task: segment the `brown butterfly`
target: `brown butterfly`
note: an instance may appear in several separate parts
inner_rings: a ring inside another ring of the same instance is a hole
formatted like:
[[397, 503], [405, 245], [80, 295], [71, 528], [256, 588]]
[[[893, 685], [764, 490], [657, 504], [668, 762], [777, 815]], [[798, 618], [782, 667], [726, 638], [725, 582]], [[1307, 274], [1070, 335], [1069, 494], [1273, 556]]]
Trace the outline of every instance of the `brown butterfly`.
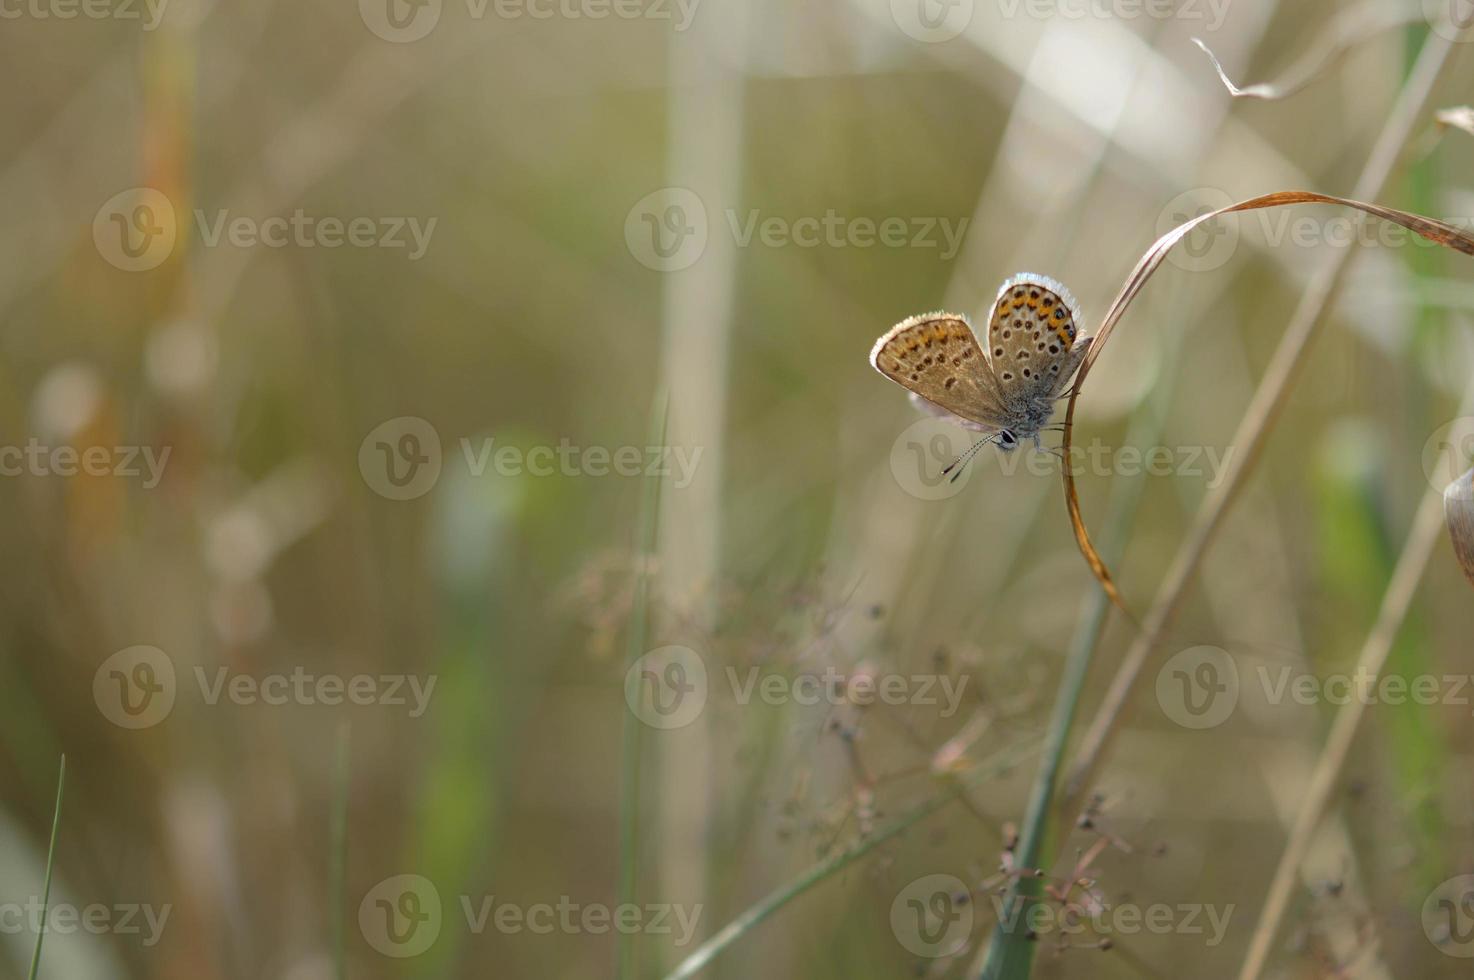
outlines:
[[1091, 346], [1092, 337], [1077, 337], [1081, 314], [1077, 303], [1064, 285], [1046, 276], [1023, 272], [1003, 282], [989, 315], [987, 349], [982, 348], [966, 315], [937, 312], [909, 317], [881, 336], [872, 349], [870, 362], [878, 371], [909, 390], [914, 403], [922, 410], [973, 430], [990, 433], [967, 454], [993, 442], [1010, 452], [1027, 438], [1040, 445], [1039, 434], [1052, 418], [1055, 406]]

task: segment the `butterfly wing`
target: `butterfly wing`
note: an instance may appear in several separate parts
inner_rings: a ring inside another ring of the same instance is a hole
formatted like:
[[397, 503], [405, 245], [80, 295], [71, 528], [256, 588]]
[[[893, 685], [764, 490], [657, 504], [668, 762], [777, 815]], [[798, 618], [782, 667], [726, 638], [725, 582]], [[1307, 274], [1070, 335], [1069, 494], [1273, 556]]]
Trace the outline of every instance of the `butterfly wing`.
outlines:
[[928, 415], [942, 419], [954, 425], [977, 432], [992, 433], [997, 431], [997, 426], [977, 422], [961, 417], [922, 397], [915, 392], [911, 392], [908, 397], [913, 406], [918, 410]]
[[1075, 340], [1058, 372], [1050, 374], [1054, 380], [1049, 395], [1051, 399], [1059, 397], [1066, 390], [1073, 376], [1091, 347], [1094, 337], [1080, 337]]
[[1003, 283], [989, 316], [989, 351], [1002, 401], [1011, 406], [1041, 399], [1051, 399], [1063, 389], [1089, 348], [1090, 338], [1077, 338], [1081, 317], [1078, 304], [1062, 284], [1051, 278], [1023, 272]]
[[937, 312], [911, 317], [899, 323], [877, 341], [871, 352], [871, 363], [879, 372], [911, 391], [915, 397], [935, 407], [930, 413], [955, 416], [970, 428], [991, 432], [1004, 426], [1007, 419], [997, 382], [966, 316]]

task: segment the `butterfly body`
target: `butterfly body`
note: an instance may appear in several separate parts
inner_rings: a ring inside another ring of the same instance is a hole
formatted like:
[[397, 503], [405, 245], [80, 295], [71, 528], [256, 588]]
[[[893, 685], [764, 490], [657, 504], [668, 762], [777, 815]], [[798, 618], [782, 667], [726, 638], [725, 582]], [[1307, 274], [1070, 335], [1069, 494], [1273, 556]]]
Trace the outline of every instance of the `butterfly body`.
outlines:
[[878, 371], [909, 390], [913, 401], [923, 410], [987, 434], [1001, 449], [1011, 451], [1026, 439], [1039, 446], [1039, 434], [1054, 415], [1055, 405], [1090, 347], [1091, 338], [1078, 336], [1081, 315], [1077, 303], [1063, 285], [1047, 277], [1024, 272], [1004, 282], [989, 313], [987, 347], [983, 348], [966, 315], [937, 312], [907, 318], [878, 339], [871, 353], [871, 363]]

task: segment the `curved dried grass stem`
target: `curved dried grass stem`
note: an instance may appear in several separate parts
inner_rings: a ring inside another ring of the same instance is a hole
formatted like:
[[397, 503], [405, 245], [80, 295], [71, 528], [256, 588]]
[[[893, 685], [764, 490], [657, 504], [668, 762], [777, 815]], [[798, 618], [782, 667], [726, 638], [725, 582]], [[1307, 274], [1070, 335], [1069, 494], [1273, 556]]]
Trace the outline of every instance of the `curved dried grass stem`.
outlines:
[[[1230, 444], [1239, 447], [1220, 485], [1208, 494], [1174, 560], [1086, 735], [1066, 785], [1063, 801], [1067, 808], [1077, 807], [1116, 731], [1125, 703], [1145, 664], [1169, 628], [1216, 533], [1251, 472], [1326, 310], [1348, 267], [1353, 250], [1340, 250], [1325, 264], [1305, 292]], [[1454, 47], [1454, 42], [1434, 33], [1426, 41], [1351, 196], [1361, 202], [1379, 197], [1426, 109], [1435, 84]], [[1122, 297], [1126, 297], [1137, 276], [1133, 275]], [[1088, 360], [1080, 376], [1090, 367]]]
[[1424, 11], [1414, 6], [1389, 8], [1383, 0], [1364, 0], [1359, 4], [1333, 15], [1313, 41], [1276, 82], [1239, 86], [1230, 79], [1216, 55], [1202, 39], [1195, 37], [1191, 39], [1207, 56], [1225, 88], [1234, 97], [1271, 101], [1285, 98], [1296, 93], [1318, 78], [1326, 68], [1353, 48], [1385, 31], [1418, 21], [1424, 16]]

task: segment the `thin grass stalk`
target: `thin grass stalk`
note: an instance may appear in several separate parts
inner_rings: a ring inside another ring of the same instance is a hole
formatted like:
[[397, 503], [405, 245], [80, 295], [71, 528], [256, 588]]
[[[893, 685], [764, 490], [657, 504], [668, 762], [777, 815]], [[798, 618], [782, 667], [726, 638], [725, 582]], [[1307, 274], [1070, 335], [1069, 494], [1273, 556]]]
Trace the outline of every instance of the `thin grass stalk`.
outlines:
[[[1054, 790], [1089, 668], [1103, 631], [1110, 600], [1103, 587], [1097, 586], [1084, 601], [1062, 676], [1042, 754], [1042, 759], [1023, 818], [1016, 856], [1020, 870], [1041, 866], [1054, 799]], [[1008, 930], [1003, 923], [1016, 920], [1010, 913], [1015, 902], [1031, 900], [1038, 890], [1037, 880], [1021, 875], [1010, 886], [980, 974], [982, 980], [1028, 980], [1038, 943]], [[1106, 525], [1107, 533], [1103, 551], [1112, 566], [1120, 562], [1146, 481], [1140, 475], [1133, 479], [1116, 481]], [[1162, 384], [1136, 414], [1126, 436], [1127, 445], [1151, 445], [1159, 438], [1171, 394], [1171, 385]], [[1163, 364], [1175, 364], [1180, 343], [1174, 335]]]
[[350, 771], [350, 725], [345, 721], [338, 728], [334, 772], [332, 804], [330, 819], [330, 850], [329, 888], [335, 980], [346, 980], [346, 892], [347, 824]]
[[[623, 714], [621, 762], [619, 901], [622, 906], [635, 903], [639, 861], [639, 809], [643, 725], [632, 710]], [[637, 534], [636, 575], [627, 635], [627, 647], [624, 667], [626, 674], [644, 652], [648, 642], [649, 614], [650, 564], [655, 556], [662, 477], [650, 474], [643, 483]], [[650, 445], [664, 446], [668, 427], [668, 397], [662, 390], [654, 399], [649, 423]], [[618, 942], [618, 976], [627, 980], [635, 975], [635, 949], [632, 934], [620, 930]]]
[[926, 802], [919, 805], [871, 835], [817, 864], [790, 882], [776, 889], [744, 911], [691, 953], [666, 976], [664, 980], [686, 980], [697, 975], [721, 952], [801, 894], [961, 797], [965, 792], [1021, 763], [1037, 746], [1039, 740], [1031, 738], [1004, 749], [970, 772], [953, 780], [951, 786]]
[[[1063, 805], [1073, 812], [1078, 806], [1117, 730], [1125, 704], [1146, 662], [1166, 634], [1215, 535], [1258, 460], [1264, 444], [1324, 318], [1326, 308], [1342, 282], [1353, 253], [1350, 248], [1338, 251], [1316, 275], [1302, 298], [1230, 444], [1240, 448], [1227, 467], [1223, 481], [1208, 494], [1172, 564], [1087, 733], [1065, 787]], [[1408, 141], [1424, 117], [1435, 84], [1456, 43], [1431, 31], [1351, 194], [1356, 200], [1374, 200], [1380, 197]]]
[[[1261, 974], [1274, 939], [1289, 904], [1302, 860], [1324, 815], [1331, 793], [1346, 761], [1367, 705], [1366, 699], [1353, 698], [1338, 709], [1324, 747], [1309, 780], [1304, 799], [1271, 882], [1238, 980], [1256, 980]], [[1361, 649], [1355, 676], [1367, 676], [1377, 683], [1428, 562], [1443, 533], [1443, 493], [1431, 488], [1423, 497], [1383, 597], [1376, 620]], [[1474, 411], [1474, 384], [1466, 392], [1460, 415]]]
[[66, 759], [64, 753], [61, 758], [44, 881], [40, 923], [27, 980], [37, 980], [39, 965], [49, 910], [49, 896], [53, 877], [54, 863], [64, 791], [66, 767]]

